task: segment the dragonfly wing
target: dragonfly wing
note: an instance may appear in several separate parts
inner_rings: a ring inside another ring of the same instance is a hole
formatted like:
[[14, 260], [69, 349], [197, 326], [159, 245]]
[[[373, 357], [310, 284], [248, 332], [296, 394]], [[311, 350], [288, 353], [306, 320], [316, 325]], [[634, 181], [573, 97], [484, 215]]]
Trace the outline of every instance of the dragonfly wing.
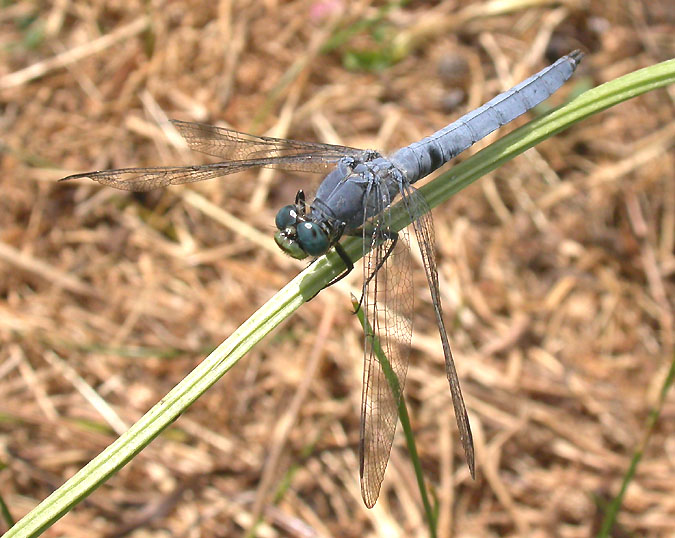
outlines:
[[203, 165], [200, 166], [164, 167], [142, 168], [128, 168], [90, 172], [71, 175], [61, 179], [63, 181], [87, 177], [104, 185], [128, 191], [146, 191], [174, 184], [180, 184], [201, 181], [235, 172], [225, 167], [218, 167], [214, 165]]
[[475, 478], [475, 466], [473, 440], [469, 421], [458, 378], [443, 319], [435, 251], [435, 242], [433, 222], [429, 206], [421, 194], [412, 185], [406, 184], [404, 188], [403, 202], [413, 219], [412, 223], [421, 251], [424, 266], [432, 298], [437, 325], [439, 330], [445, 358], [446, 372], [450, 387], [454, 410], [458, 427], [460, 439], [472, 478]]
[[[385, 211], [367, 222], [366, 226], [373, 226], [372, 231], [364, 233], [364, 249], [369, 251], [364, 257], [364, 283], [363, 306], [371, 333], [365, 335], [360, 443], [359, 448], [361, 488], [363, 499], [367, 507], [372, 507], [377, 500], [389, 457], [398, 418], [398, 408], [404, 387], [409, 358], [412, 323], [413, 295], [411, 273], [411, 259], [406, 230], [399, 231], [397, 238], [385, 236], [389, 231], [389, 211]], [[382, 363], [376, 352], [378, 343], [391, 368]], [[388, 369], [398, 386], [393, 391], [387, 375]]]
[[288, 170], [314, 172], [324, 172], [344, 156], [358, 157], [365, 154], [364, 150], [351, 147], [252, 135], [225, 128], [199, 123], [171, 120], [174, 126], [187, 142], [191, 149], [219, 158], [231, 161], [241, 161], [262, 159], [271, 161], [266, 166]]
[[[146, 191], [165, 186], [197, 182], [227, 175], [258, 167], [278, 167], [287, 170], [310, 171], [307, 165], [309, 161], [299, 160], [297, 156], [279, 156], [281, 157], [258, 158], [201, 165], [170, 167], [131, 168], [118, 169], [90, 172], [71, 175], [61, 179], [60, 181], [87, 177], [104, 185], [124, 190], [135, 191]], [[335, 164], [316, 155], [310, 163], [315, 167], [319, 165], [328, 167]]]
[[193, 166], [140, 168], [128, 168], [75, 174], [62, 179], [65, 180], [88, 177], [100, 183], [120, 189], [134, 191], [145, 191], [165, 186], [201, 181], [230, 174], [257, 167], [268, 167], [291, 171], [326, 173], [342, 158], [348, 156], [365, 160], [372, 158], [374, 152], [350, 147], [250, 135], [236, 131], [204, 124], [172, 120], [173, 124], [185, 139], [191, 149], [224, 159], [224, 162]]

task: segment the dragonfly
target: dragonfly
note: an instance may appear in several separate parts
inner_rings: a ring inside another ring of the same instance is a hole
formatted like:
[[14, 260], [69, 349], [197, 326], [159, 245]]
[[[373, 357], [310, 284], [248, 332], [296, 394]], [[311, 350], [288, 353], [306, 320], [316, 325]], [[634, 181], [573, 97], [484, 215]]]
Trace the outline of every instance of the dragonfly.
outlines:
[[[361, 492], [365, 505], [372, 508], [378, 499], [393, 441], [410, 356], [413, 310], [412, 264], [407, 228], [395, 230], [392, 203], [400, 200], [410, 219], [421, 253], [441, 342], [459, 436], [470, 474], [475, 479], [475, 460], [471, 428], [444, 322], [436, 263], [433, 222], [428, 204], [413, 185], [492, 132], [523, 114], [555, 93], [572, 75], [584, 55], [576, 50], [438, 131], [387, 156], [376, 151], [344, 146], [252, 135], [206, 124], [171, 120], [191, 149], [219, 158], [221, 162], [200, 165], [116, 169], [75, 174], [61, 179], [68, 180], [87, 177], [104, 185], [131, 191], [145, 191], [170, 185], [191, 183], [224, 176], [258, 167], [270, 167], [287, 171], [316, 172], [326, 174], [311, 202], [307, 203], [303, 190], [298, 191], [294, 202], [278, 210], [274, 239], [283, 252], [296, 259], [317, 258], [334, 248], [346, 267], [328, 286], [344, 277], [355, 267], [339, 241], [346, 236], [356, 236], [362, 239], [363, 286], [360, 307], [364, 309], [368, 330], [364, 331], [364, 359], [359, 450]], [[376, 351], [379, 344], [398, 383], [398, 391], [391, 387]]]

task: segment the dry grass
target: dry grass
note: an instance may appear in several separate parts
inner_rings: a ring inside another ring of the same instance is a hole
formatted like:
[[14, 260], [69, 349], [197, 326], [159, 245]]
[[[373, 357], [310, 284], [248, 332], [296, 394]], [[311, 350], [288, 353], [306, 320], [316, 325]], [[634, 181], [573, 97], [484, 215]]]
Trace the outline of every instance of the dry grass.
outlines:
[[[489, 2], [414, 3], [377, 14], [380, 3], [366, 1], [237, 2], [64, 0], [43, 4], [5, 1], [0, 12], [0, 128], [2, 194], [0, 220], [0, 460], [0, 494], [18, 520], [135, 421], [302, 266], [278, 253], [270, 234], [275, 212], [308, 180], [266, 171], [142, 195], [126, 194], [89, 183], [57, 184], [55, 180], [71, 172], [115, 167], [204, 162], [182, 148], [174, 133], [161, 129], [165, 117], [230, 125], [244, 131], [391, 150], [424, 136], [575, 47], [588, 53], [573, 80], [551, 101], [674, 56], [674, 12], [668, 0], [607, 2], [534, 2], [513, 12], [486, 16]], [[673, 357], [675, 205], [673, 88], [644, 95], [575, 126], [477, 182], [434, 213], [446, 316], [476, 439], [478, 477], [470, 481], [458, 444], [443, 362], [421, 266], [416, 267], [417, 313], [406, 393], [425, 471], [441, 502], [441, 536], [590, 536], [603, 516], [601, 506], [616, 493]], [[356, 451], [361, 383], [361, 331], [343, 287], [324, 290], [257, 348], [127, 467], [53, 527], [60, 536], [133, 535], [240, 536], [262, 512], [261, 536], [425, 536], [423, 512], [403, 443], [397, 438], [378, 505], [369, 512], [360, 499]], [[675, 536], [675, 398], [670, 394], [627, 494], [616, 535]], [[350, 71], [341, 64], [351, 50], [376, 50], [375, 60], [401, 59], [384, 69]], [[270, 498], [290, 470], [289, 487], [275, 504]], [[207, 211], [196, 192], [222, 209], [222, 220]], [[365, 19], [376, 22], [351, 34], [339, 33]], [[337, 34], [345, 41], [327, 52], [323, 47]], [[380, 33], [396, 38], [378, 44]], [[358, 289], [357, 270], [349, 283]]]

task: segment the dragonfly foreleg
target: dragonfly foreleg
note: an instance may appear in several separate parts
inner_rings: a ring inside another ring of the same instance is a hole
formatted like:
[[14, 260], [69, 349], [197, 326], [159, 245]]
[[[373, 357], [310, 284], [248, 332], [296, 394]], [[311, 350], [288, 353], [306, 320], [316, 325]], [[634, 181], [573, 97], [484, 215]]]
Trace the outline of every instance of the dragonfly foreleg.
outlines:
[[339, 275], [326, 285], [323, 289], [331, 286], [344, 278], [354, 269], [354, 265], [351, 259], [342, 246], [338, 242], [334, 246], [337, 253], [340, 257], [346, 267], [345, 271]]
[[[320, 291], [329, 287], [346, 277], [354, 268], [354, 264], [342, 246], [338, 242], [334, 246], [335, 250], [345, 265], [346, 267], [345, 271], [336, 277], [323, 287]], [[318, 292], [308, 299], [306, 300], [308, 301], [314, 298], [320, 292]]]

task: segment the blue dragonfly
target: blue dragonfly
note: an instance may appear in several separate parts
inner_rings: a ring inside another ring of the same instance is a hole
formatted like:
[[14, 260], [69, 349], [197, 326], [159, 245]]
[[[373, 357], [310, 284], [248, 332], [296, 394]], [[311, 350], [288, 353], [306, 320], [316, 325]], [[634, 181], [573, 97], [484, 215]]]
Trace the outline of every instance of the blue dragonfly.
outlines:
[[[89, 178], [107, 186], [130, 191], [145, 191], [170, 185], [191, 183], [219, 177], [258, 167], [270, 167], [290, 171], [326, 173], [313, 200], [308, 205], [303, 191], [298, 192], [294, 202], [280, 209], [276, 216], [275, 242], [284, 252], [296, 259], [315, 258], [334, 248], [347, 268], [331, 284], [348, 274], [355, 266], [339, 242], [346, 235], [362, 237], [363, 291], [360, 305], [364, 310], [370, 331], [365, 334], [359, 454], [362, 498], [369, 508], [377, 501], [392, 446], [397, 420], [397, 412], [407, 373], [412, 331], [413, 295], [408, 230], [394, 231], [391, 207], [393, 202], [400, 199], [409, 215], [421, 252], [445, 359], [445, 365], [461, 442], [471, 476], [475, 477], [474, 449], [470, 425], [444, 323], [435, 257], [434, 230], [429, 206], [413, 185], [475, 143], [545, 100], [560, 88], [572, 75], [584, 55], [579, 51], [573, 51], [529, 78], [440, 130], [385, 157], [376, 151], [343, 146], [250, 135], [229, 129], [191, 122], [171, 121], [192, 149], [219, 158], [221, 162], [199, 165], [116, 169], [75, 174], [62, 179]], [[391, 389], [375, 350], [374, 341], [379, 342], [397, 379], [400, 390]]]

